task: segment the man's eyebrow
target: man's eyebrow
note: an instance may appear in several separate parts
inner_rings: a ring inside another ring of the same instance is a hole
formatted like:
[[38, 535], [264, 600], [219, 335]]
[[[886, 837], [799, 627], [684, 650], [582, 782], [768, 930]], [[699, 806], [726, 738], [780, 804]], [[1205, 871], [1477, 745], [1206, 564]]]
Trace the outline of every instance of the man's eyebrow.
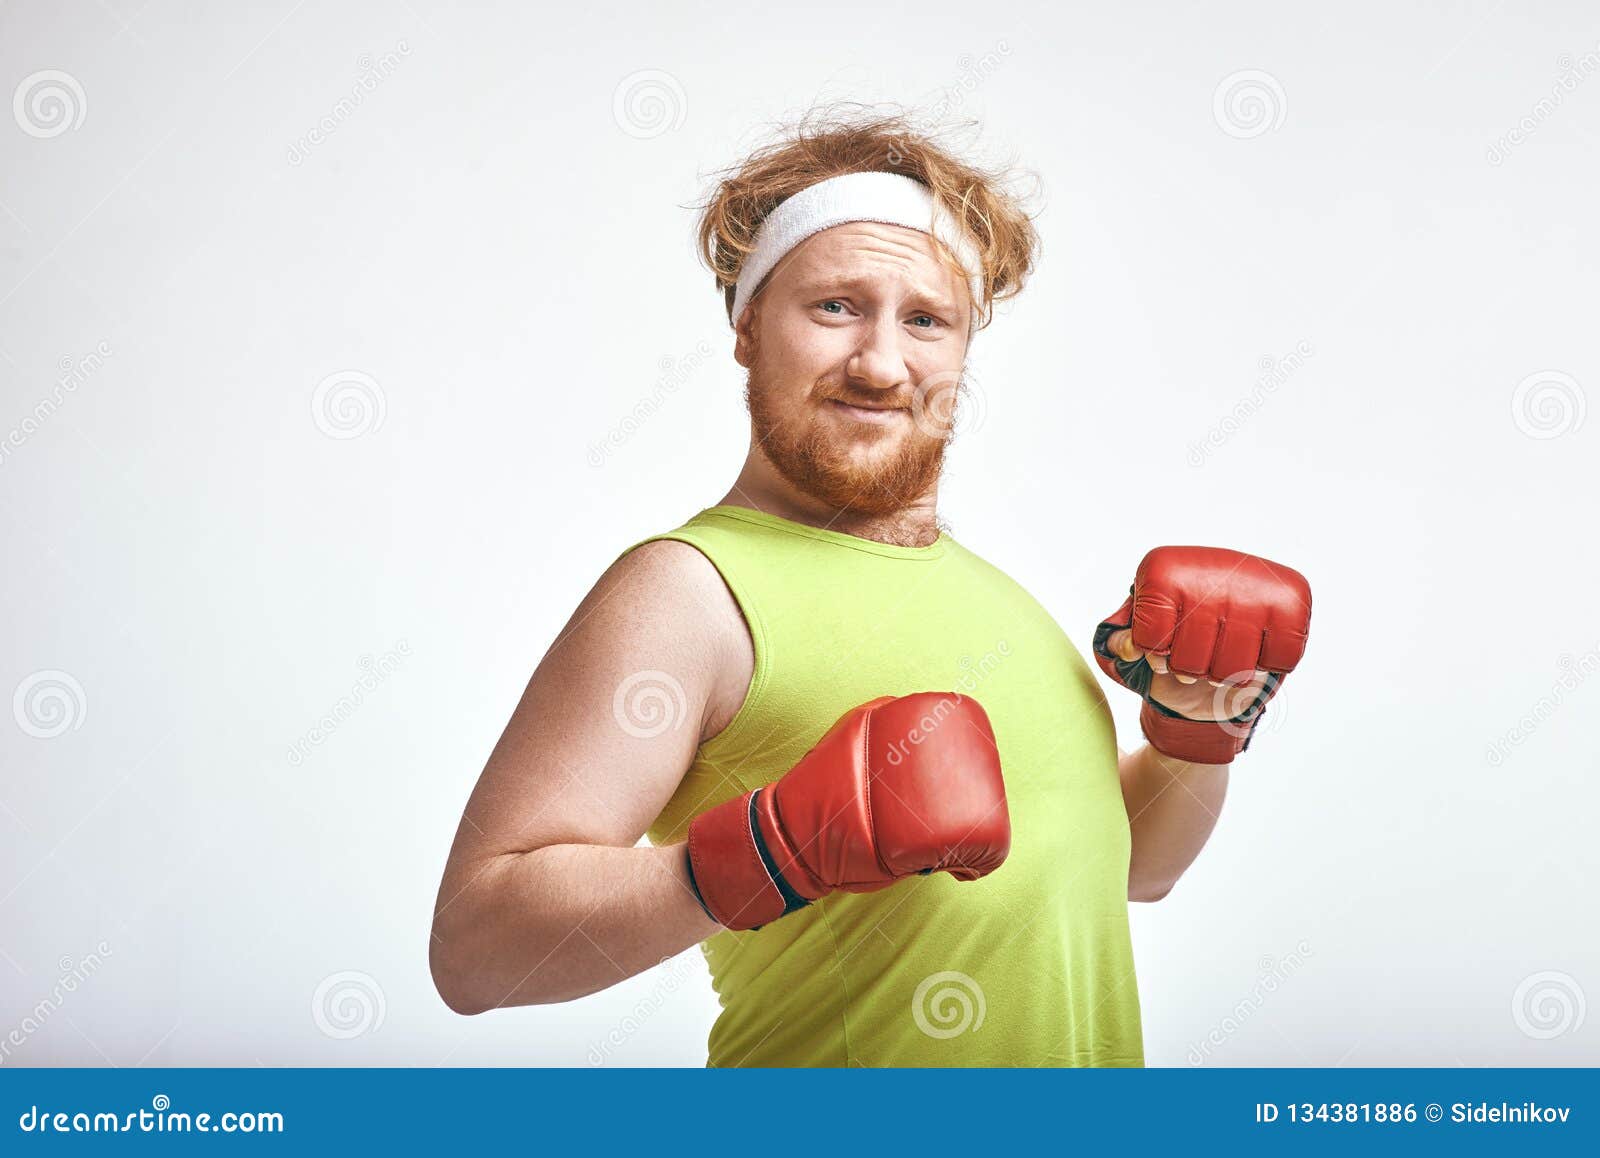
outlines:
[[[873, 279], [857, 275], [835, 275], [820, 273], [797, 278], [796, 287], [800, 294], [807, 295], [828, 292], [839, 292], [873, 287]], [[912, 288], [912, 300], [935, 304], [949, 308], [957, 304], [951, 296], [931, 289], [918, 282]]]

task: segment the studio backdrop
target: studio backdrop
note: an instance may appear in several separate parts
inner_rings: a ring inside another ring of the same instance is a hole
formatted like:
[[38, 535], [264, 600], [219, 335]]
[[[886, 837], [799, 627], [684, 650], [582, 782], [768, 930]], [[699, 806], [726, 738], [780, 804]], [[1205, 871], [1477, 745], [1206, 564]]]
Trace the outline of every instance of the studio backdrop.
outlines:
[[[1592, 892], [1600, 867], [1600, 609], [1593, 511], [1600, 446], [1594, 190], [1600, 183], [1600, 24], [1589, 4], [1342, 5], [850, 4], [765, 11], [684, 3], [551, 10], [512, 4], [22, 2], [0, 15], [0, 542], [0, 1065], [702, 1065], [717, 1004], [697, 949], [583, 1000], [458, 1017], [436, 993], [427, 961], [435, 891], [465, 799], [534, 668], [586, 591], [622, 550], [716, 502], [743, 460], [749, 427], [723, 299], [694, 253], [694, 210], [712, 178], [788, 119], [829, 101], [902, 106], [945, 120], [976, 155], [1036, 173], [1041, 262], [1031, 284], [974, 341], [941, 512], [952, 533], [1026, 586], [1088, 656], [1093, 630], [1150, 546], [1217, 543], [1291, 561], [1316, 583], [1316, 626], [1306, 658], [1236, 766], [1216, 835], [1174, 891], [1131, 915], [1148, 1065], [1593, 1065], [1600, 1061], [1600, 946]], [[1110, 697], [1123, 747], [1137, 741], [1137, 700]]]

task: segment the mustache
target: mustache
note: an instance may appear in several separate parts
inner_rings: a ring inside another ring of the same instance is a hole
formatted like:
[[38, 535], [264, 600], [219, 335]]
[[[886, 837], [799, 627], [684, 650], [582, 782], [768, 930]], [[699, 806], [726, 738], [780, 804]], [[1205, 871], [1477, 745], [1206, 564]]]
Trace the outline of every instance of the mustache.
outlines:
[[891, 394], [883, 393], [859, 393], [846, 390], [827, 390], [818, 395], [820, 401], [837, 401], [850, 405], [870, 409], [908, 409], [912, 407], [915, 390], [908, 390]]

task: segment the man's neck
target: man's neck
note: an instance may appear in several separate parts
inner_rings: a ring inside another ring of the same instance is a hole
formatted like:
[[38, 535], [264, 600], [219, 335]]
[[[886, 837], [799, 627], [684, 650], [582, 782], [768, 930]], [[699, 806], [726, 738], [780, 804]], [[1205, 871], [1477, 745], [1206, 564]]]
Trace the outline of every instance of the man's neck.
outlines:
[[795, 522], [896, 546], [925, 547], [937, 541], [941, 531], [937, 516], [937, 488], [931, 488], [923, 495], [892, 512], [880, 514], [830, 506], [802, 493], [780, 478], [768, 477], [768, 472], [755, 469], [747, 462], [739, 477], [719, 505], [743, 506]]

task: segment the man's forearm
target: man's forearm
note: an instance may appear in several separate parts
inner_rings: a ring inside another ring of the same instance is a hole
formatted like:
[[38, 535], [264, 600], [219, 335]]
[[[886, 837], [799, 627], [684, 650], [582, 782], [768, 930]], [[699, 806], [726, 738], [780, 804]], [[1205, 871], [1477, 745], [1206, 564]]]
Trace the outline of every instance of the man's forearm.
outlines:
[[1132, 838], [1129, 878], [1129, 900], [1152, 901], [1162, 899], [1201, 852], [1218, 819], [1228, 784], [1228, 765], [1190, 763], [1165, 756], [1147, 744], [1132, 752], [1120, 754], [1119, 772]]
[[430, 958], [436, 984], [448, 1004], [459, 1013], [475, 1013], [498, 1007], [565, 1001], [608, 987], [692, 946], [720, 929], [695, 901], [685, 866], [685, 845], [623, 848], [599, 845], [559, 844], [527, 852], [500, 856], [476, 867], [474, 875], [443, 895], [434, 922]]

